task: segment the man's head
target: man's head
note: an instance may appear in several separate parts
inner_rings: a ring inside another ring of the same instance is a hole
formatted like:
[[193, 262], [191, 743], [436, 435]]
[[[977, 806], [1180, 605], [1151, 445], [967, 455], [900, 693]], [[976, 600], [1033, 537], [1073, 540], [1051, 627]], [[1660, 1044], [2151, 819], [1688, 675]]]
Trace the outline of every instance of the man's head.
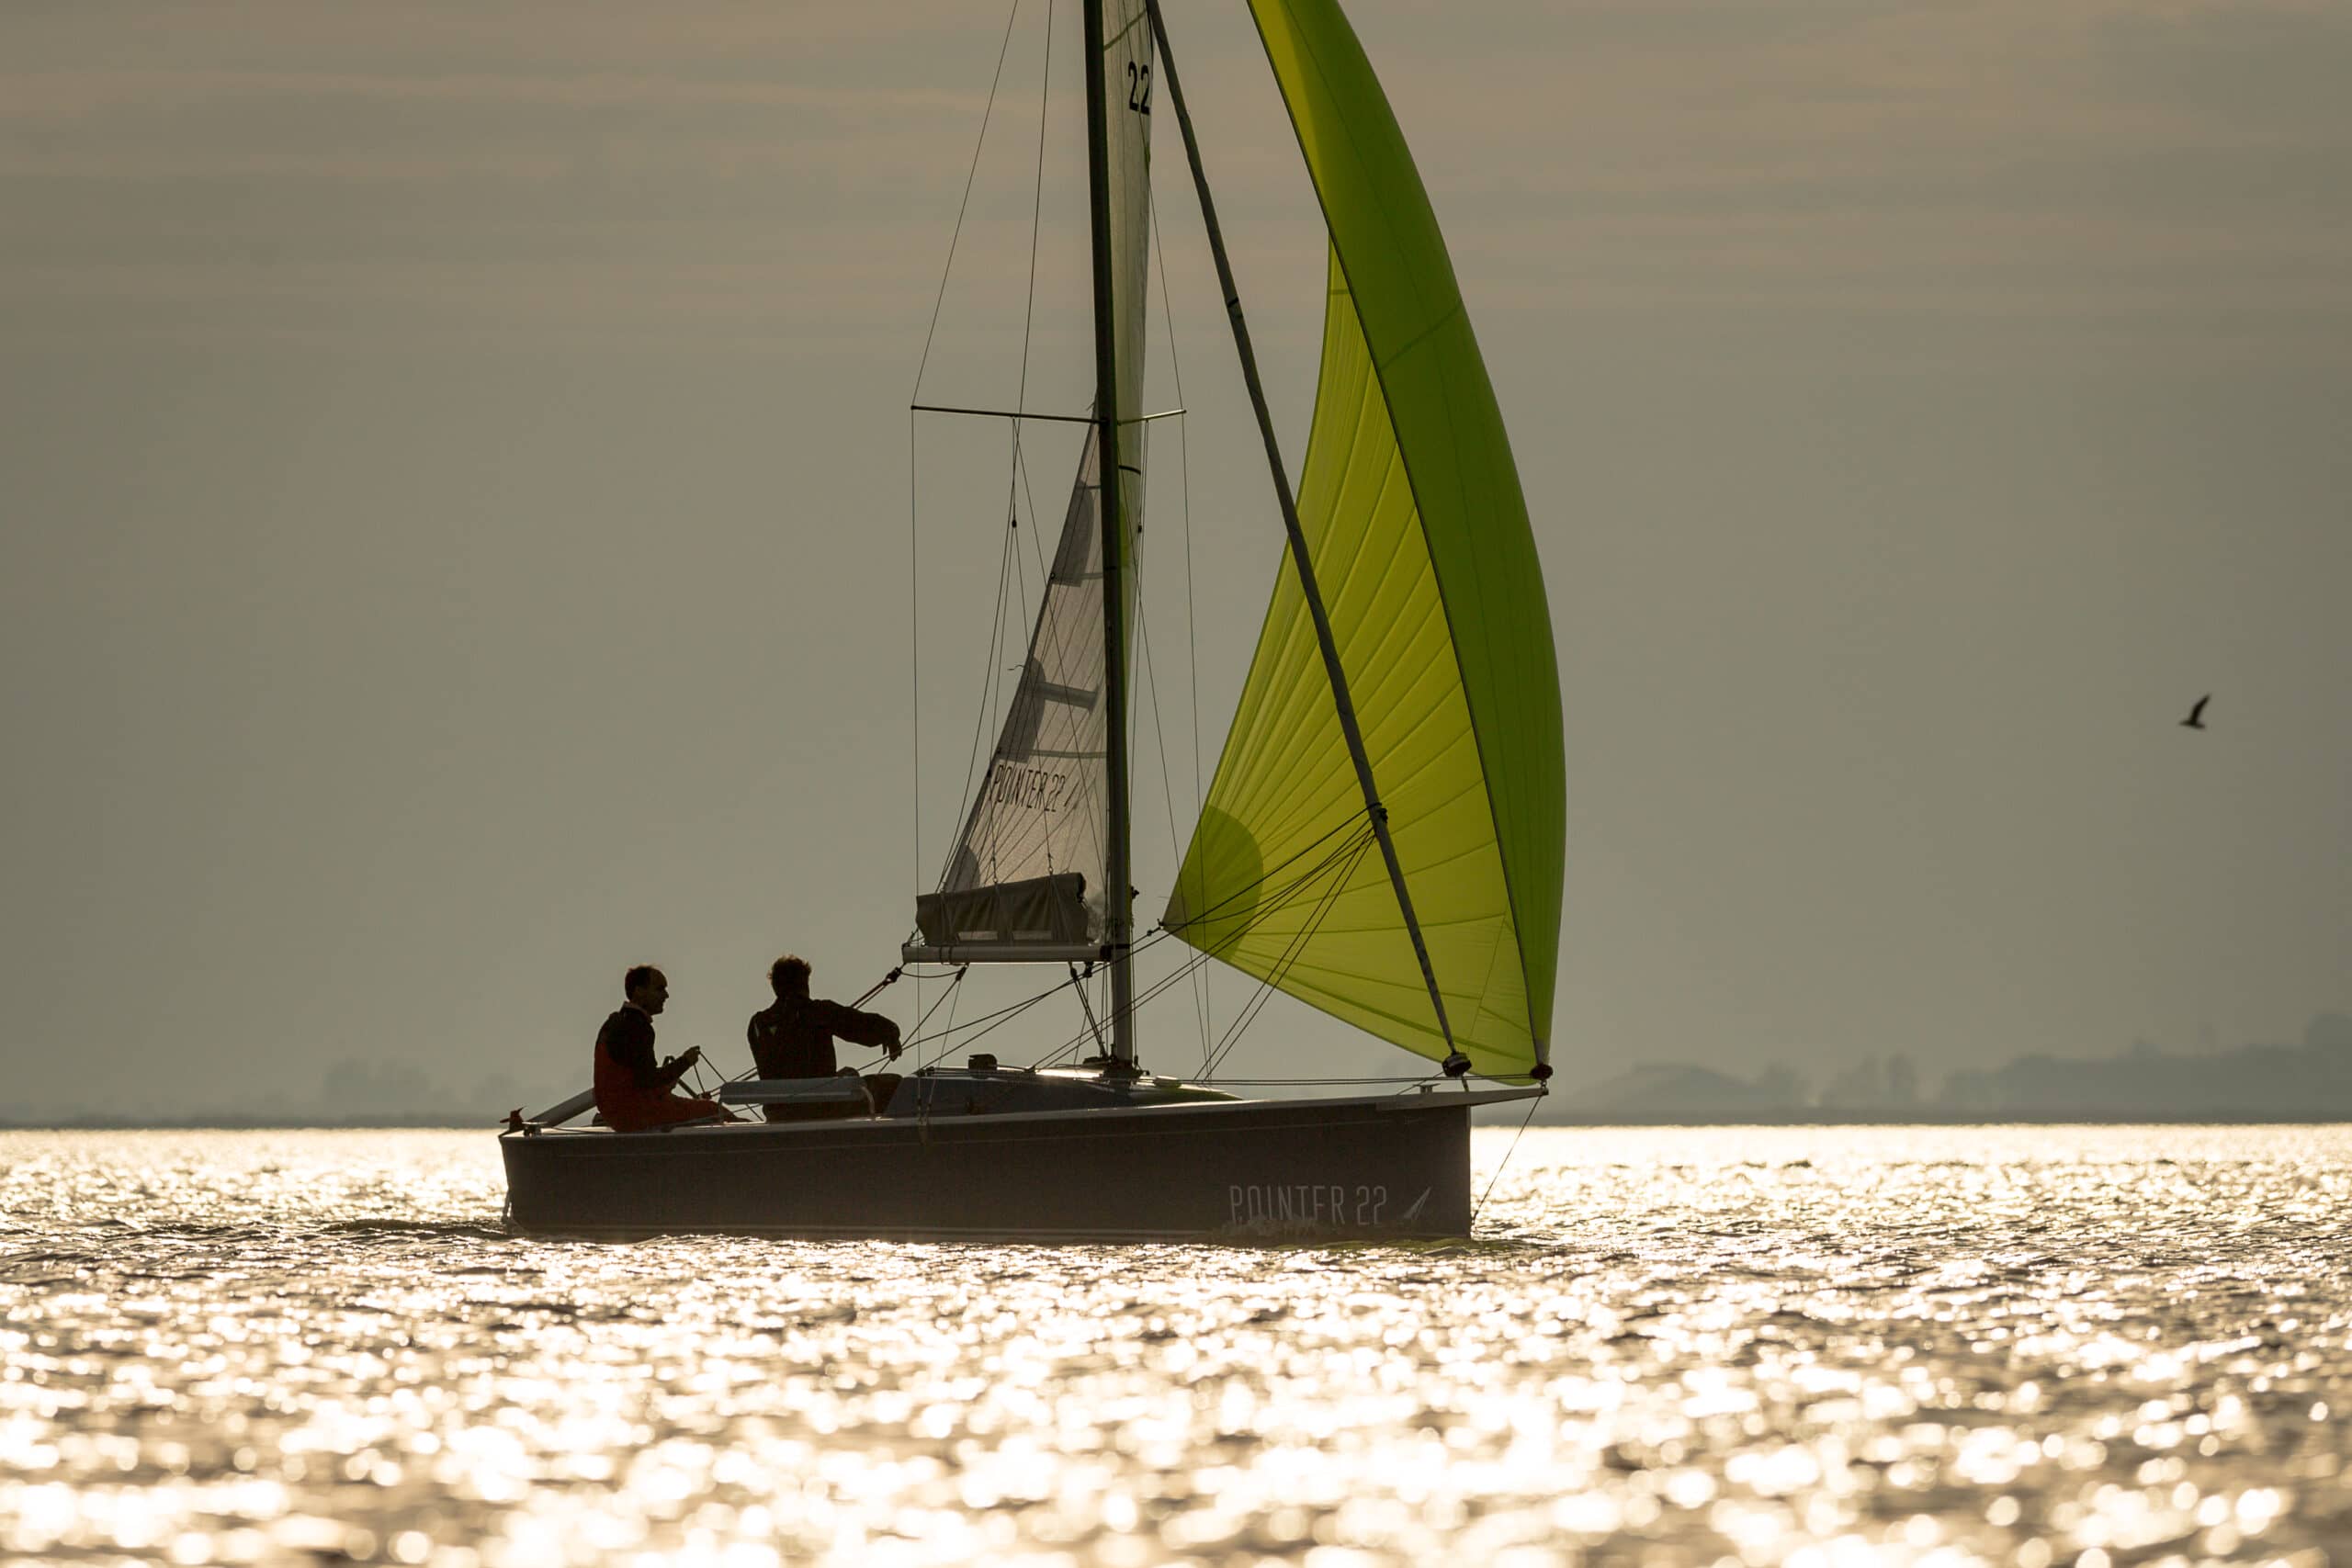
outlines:
[[658, 967], [649, 964], [639, 964], [628, 970], [624, 977], [625, 995], [628, 1001], [649, 1014], [658, 1014], [663, 1010], [668, 992], [666, 976]]
[[807, 961], [796, 955], [787, 954], [775, 961], [771, 969], [770, 977], [773, 991], [778, 998], [806, 998], [809, 993], [811, 967]]

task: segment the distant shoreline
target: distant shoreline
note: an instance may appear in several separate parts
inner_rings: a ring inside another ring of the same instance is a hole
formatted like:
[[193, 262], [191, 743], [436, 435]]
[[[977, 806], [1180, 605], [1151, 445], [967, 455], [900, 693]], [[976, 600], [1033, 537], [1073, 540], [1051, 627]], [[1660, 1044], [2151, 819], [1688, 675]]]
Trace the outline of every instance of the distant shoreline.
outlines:
[[1686, 1113], [1594, 1111], [1548, 1115], [1539, 1111], [1531, 1124], [1536, 1126], [1594, 1128], [1652, 1127], [1926, 1126], [2182, 1125], [2339, 1125], [2352, 1122], [2352, 1115], [2234, 1110], [2186, 1112], [2131, 1112], [2072, 1111], [1989, 1112], [1921, 1110], [1846, 1111], [1804, 1108], [1780, 1112], [1751, 1111], [1716, 1116]]
[[[2345, 1125], [2352, 1122], [2352, 1115], [2236, 1111], [2133, 1113], [2079, 1111], [2002, 1113], [1919, 1111], [1834, 1111], [1805, 1107], [1779, 1113], [1753, 1111], [1718, 1116], [1656, 1112], [1537, 1112], [1531, 1126], [1599, 1130], [1634, 1128], [1778, 1128], [1813, 1126], [2114, 1126]], [[45, 1122], [0, 1121], [0, 1132], [153, 1132], [435, 1131], [492, 1133], [503, 1131], [503, 1122], [444, 1121], [396, 1118], [340, 1121], [209, 1118], [166, 1121], [80, 1119]], [[1491, 1127], [1510, 1124], [1515, 1106], [1495, 1109], [1480, 1124]]]

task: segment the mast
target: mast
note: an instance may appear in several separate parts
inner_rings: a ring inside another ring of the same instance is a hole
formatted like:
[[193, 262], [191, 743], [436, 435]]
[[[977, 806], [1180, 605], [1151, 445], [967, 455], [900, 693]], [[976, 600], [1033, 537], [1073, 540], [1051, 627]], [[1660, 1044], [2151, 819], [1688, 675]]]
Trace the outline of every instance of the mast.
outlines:
[[1087, 92], [1089, 192], [1096, 371], [1095, 418], [1100, 491], [1105, 658], [1104, 698], [1108, 739], [1106, 763], [1105, 946], [1109, 956], [1112, 1024], [1111, 1053], [1114, 1071], [1135, 1071], [1133, 987], [1130, 961], [1132, 921], [1125, 603], [1125, 513], [1121, 461], [1110, 206], [1110, 153], [1102, 0], [1082, 0]]
[[1157, 45], [1159, 64], [1177, 116], [1247, 388], [1256, 415], [1294, 561], [1311, 617], [1351, 761], [1448, 1052], [1443, 1066], [1450, 1077], [1464, 1077], [1471, 1065], [1453, 1038], [1443, 999], [1390, 831], [1386, 808], [1381, 801], [1279, 446], [1192, 121], [1187, 112], [1158, 0], [1145, 0]]

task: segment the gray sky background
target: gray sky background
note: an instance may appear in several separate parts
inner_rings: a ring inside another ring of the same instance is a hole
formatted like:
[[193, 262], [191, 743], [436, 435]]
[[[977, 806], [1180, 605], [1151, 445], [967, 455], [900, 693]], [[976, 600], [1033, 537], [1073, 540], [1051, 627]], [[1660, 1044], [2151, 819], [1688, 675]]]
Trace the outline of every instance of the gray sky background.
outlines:
[[[449, 1084], [571, 1088], [627, 962], [663, 962], [677, 993], [663, 1041], [735, 1057], [769, 957], [795, 947], [843, 995], [887, 968], [959, 809], [1007, 478], [1001, 430], [922, 427], [922, 798], [910, 768], [909, 395], [1005, 20], [1004, 6], [15, 3], [0, 11], [0, 864], [9, 1003], [0, 1114], [308, 1100], [335, 1063], [395, 1056]], [[1555, 1055], [1572, 1081], [1663, 1058], [1825, 1072], [1897, 1048], [1935, 1074], [2017, 1054], [2296, 1038], [2311, 1013], [2352, 1006], [2352, 13], [2340, 5], [2048, 0], [1446, 5], [1363, 0], [1351, 10], [1431, 186], [1517, 447], [1558, 626], [1570, 761], [1569, 867]], [[1167, 733], [1187, 734], [1184, 556], [1193, 560], [1204, 773], [1215, 759], [1280, 546], [1171, 122], [1156, 149], [1188, 449], [1155, 439], [1146, 612]], [[1322, 270], [1313, 201], [1241, 5], [1176, 3], [1170, 19], [1294, 461], [1311, 399]], [[1019, 23], [923, 392], [998, 404], [1017, 393], [1044, 11]], [[1029, 406], [1078, 411], [1087, 396], [1073, 6], [1060, 6]], [[1276, 1010], [1242, 1049], [1253, 1067], [1385, 1070], [1396, 1059], [1297, 1010]], [[1141, 802], [1143, 909], [1156, 914], [1173, 864], [1166, 800]], [[1029, 447], [1041, 508], [1057, 513], [1075, 448], [1049, 431]], [[1200, 1033], [1181, 1004], [1145, 1043], [1154, 1066], [1195, 1066]], [[1153, 398], [1176, 399], [1164, 333], [1152, 349]], [[2210, 689], [2211, 733], [2175, 724]]]

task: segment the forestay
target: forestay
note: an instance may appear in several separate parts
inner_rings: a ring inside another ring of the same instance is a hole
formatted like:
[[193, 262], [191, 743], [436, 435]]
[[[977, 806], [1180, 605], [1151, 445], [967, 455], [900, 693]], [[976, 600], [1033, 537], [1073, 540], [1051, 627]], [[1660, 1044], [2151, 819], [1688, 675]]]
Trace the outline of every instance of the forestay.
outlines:
[[[1328, 0], [1252, 0], [1252, 9], [1323, 207], [1330, 239], [1329, 287], [1317, 399], [1296, 503], [1370, 760], [1458, 1045], [1484, 1075], [1521, 1074], [1548, 1056], [1564, 857], [1565, 775], [1557, 669], [1540, 568], [1509, 442], [1431, 208], [1385, 98], [1347, 21]], [[1372, 856], [1342, 862], [1346, 881], [1327, 899], [1271, 897], [1364, 812], [1297, 574], [1285, 558], [1232, 728], [1164, 921], [1184, 940], [1329, 1012], [1432, 1059], [1446, 1052], [1385, 869]]]

